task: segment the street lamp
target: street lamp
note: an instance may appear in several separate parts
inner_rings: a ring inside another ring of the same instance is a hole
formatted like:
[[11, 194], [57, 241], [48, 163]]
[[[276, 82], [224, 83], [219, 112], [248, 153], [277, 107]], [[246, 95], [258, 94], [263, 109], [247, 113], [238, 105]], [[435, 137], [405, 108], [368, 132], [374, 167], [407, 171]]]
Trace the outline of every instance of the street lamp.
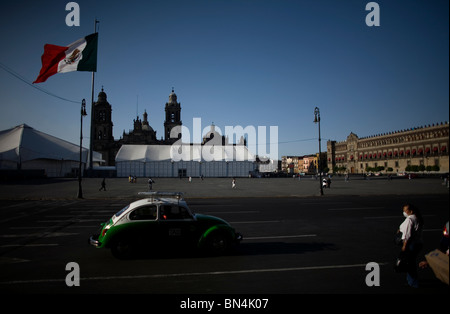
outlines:
[[86, 116], [87, 116], [86, 109], [86, 103], [84, 98], [82, 101], [81, 109], [80, 128], [80, 151], [79, 164], [78, 179], [79, 185], [78, 194], [78, 198], [83, 198], [81, 180], [82, 182], [82, 173], [81, 175], [82, 167], [82, 141], [83, 137], [82, 133], [83, 123], [83, 117]]
[[318, 123], [318, 128], [319, 136], [318, 140], [319, 144], [319, 151], [318, 166], [320, 190], [320, 195], [323, 195], [322, 177], [321, 172], [321, 143], [320, 124], [320, 112], [318, 107], [315, 107], [314, 112], [315, 117], [314, 119], [314, 123]]

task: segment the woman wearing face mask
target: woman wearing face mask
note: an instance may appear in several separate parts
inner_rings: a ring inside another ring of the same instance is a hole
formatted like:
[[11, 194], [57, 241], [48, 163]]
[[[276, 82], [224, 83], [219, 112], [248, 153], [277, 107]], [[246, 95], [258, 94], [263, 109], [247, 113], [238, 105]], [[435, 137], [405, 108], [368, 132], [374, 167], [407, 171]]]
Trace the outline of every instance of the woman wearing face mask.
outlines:
[[423, 219], [418, 209], [414, 206], [410, 204], [405, 204], [403, 207], [403, 214], [405, 218], [404, 222], [400, 225], [399, 230], [402, 234], [402, 246], [401, 251], [405, 254], [407, 261], [407, 282], [410, 287], [418, 288], [418, 279], [416, 259], [423, 245], [422, 235], [423, 225]]

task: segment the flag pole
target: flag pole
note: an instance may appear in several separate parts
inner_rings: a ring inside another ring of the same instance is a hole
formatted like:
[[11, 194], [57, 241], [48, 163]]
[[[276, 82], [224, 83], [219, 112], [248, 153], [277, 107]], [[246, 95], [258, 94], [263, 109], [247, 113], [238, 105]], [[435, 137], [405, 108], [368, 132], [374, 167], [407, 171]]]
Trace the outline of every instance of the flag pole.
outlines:
[[[93, 142], [95, 137], [94, 130], [94, 81], [95, 73], [96, 72], [92, 71], [91, 93], [91, 122], [90, 139], [89, 160], [89, 169], [92, 175], [93, 163]], [[94, 24], [94, 33], [97, 33], [97, 23], [100, 23], [99, 22], [95, 17]]]

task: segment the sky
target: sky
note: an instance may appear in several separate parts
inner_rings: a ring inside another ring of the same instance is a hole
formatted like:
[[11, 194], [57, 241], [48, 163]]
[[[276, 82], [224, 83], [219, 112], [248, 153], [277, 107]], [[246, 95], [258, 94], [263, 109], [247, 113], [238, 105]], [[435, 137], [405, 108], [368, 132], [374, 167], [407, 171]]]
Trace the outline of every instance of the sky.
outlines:
[[[89, 114], [91, 106], [91, 72], [75, 72], [56, 74], [43, 83], [34, 84], [48, 93], [29, 86], [39, 74], [44, 44], [65, 46], [94, 32], [94, 20], [99, 20], [98, 62], [94, 88], [94, 102], [103, 87], [112, 106], [113, 134], [116, 140], [133, 128], [133, 119], [147, 111], [149, 122], [160, 138], [164, 133], [164, 107], [173, 88], [182, 107], [181, 116], [183, 125], [193, 131], [193, 118], [201, 118], [201, 128], [208, 132], [211, 123], [224, 132], [226, 126], [266, 127], [266, 133], [259, 132], [257, 137], [266, 138], [267, 147], [260, 147], [260, 152], [269, 151], [271, 125], [278, 128], [278, 157], [318, 153], [318, 125], [314, 123], [314, 108], [319, 107], [321, 119], [321, 150], [326, 151], [327, 140], [344, 141], [351, 132], [363, 137], [449, 121], [449, 2], [445, 0], [412, 0], [378, 1], [380, 26], [367, 26], [366, 15], [375, 13], [366, 9], [369, 0], [222, 0], [76, 1], [80, 8], [80, 26], [66, 26], [66, 4], [70, 1], [17, 1], [0, 2], [0, 37], [2, 41], [0, 55], [0, 131], [25, 123], [38, 130], [79, 145], [81, 100], [86, 99]], [[89, 147], [90, 116], [83, 120], [83, 147]], [[258, 154], [256, 146], [248, 149]]]

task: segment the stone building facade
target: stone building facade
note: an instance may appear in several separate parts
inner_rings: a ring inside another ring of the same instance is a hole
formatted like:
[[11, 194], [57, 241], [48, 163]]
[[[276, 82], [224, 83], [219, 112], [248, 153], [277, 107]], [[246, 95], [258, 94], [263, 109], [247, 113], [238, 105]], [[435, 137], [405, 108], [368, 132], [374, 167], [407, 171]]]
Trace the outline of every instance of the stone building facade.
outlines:
[[383, 173], [392, 168], [390, 172], [395, 174], [405, 171], [408, 166], [422, 166], [426, 167], [431, 166], [436, 171], [440, 173], [444, 173], [449, 171], [449, 123], [442, 123], [419, 127], [361, 138], [351, 132], [345, 141], [338, 142], [329, 140], [327, 143], [327, 158], [329, 170], [340, 169], [348, 173], [365, 173], [369, 168], [384, 167]]
[[113, 138], [112, 106], [107, 100], [107, 96], [102, 87], [101, 91], [98, 95], [98, 100], [94, 104], [93, 139], [93, 150], [97, 152], [101, 153], [106, 166], [115, 166], [115, 157], [122, 145], [130, 144], [151, 145], [169, 145], [174, 143], [181, 135], [171, 138], [171, 131], [174, 127], [182, 125], [181, 116], [181, 104], [177, 101], [177, 97], [173, 89], [169, 96], [169, 100], [165, 105], [166, 118], [164, 124], [164, 133], [165, 138], [157, 139], [156, 131], [149, 125], [147, 111], [144, 112], [142, 121], [138, 116], [133, 121], [133, 129], [126, 133], [124, 130], [122, 136], [118, 141]]
[[[282, 156], [281, 163], [281, 171], [288, 174], [317, 174], [319, 170], [318, 167], [319, 154], [318, 153], [314, 154], [301, 156]], [[326, 161], [326, 153], [322, 152], [321, 163], [322, 167], [321, 168], [322, 172], [327, 166]]]

